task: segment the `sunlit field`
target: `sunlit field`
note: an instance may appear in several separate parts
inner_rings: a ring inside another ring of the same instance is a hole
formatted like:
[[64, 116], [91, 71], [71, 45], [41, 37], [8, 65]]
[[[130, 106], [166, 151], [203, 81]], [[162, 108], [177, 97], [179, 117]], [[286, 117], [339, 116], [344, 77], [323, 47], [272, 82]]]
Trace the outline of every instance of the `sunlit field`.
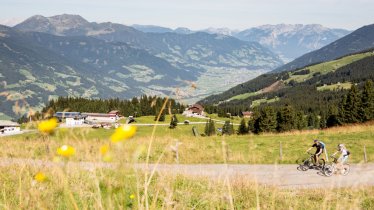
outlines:
[[[299, 158], [305, 156], [305, 152], [313, 143], [313, 139], [319, 139], [326, 143], [328, 153], [332, 154], [339, 143], [344, 143], [351, 153], [350, 163], [358, 163], [364, 161], [364, 145], [366, 149], [368, 161], [374, 161], [374, 123], [339, 127], [323, 130], [315, 130], [297, 131], [279, 134], [245, 135], [202, 137], [194, 137], [192, 127], [196, 127], [201, 135], [204, 131], [205, 124], [187, 125], [179, 125], [174, 129], [170, 129], [166, 126], [138, 126], [137, 133], [135, 137], [119, 144], [112, 144], [109, 139], [115, 129], [71, 128], [57, 128], [52, 135], [46, 136], [36, 132], [1, 138], [0, 157], [20, 158], [49, 159], [53, 158], [58, 147], [65, 144], [74, 146], [77, 152], [72, 159], [76, 161], [101, 161], [100, 146], [109, 145], [114, 155], [119, 156], [127, 163], [132, 163], [133, 153], [139, 153], [138, 162], [145, 161], [147, 149], [154, 128], [154, 139], [150, 155], [150, 162], [175, 163], [175, 152], [170, 148], [178, 143], [179, 163], [185, 164], [192, 163], [224, 163], [222, 152], [223, 145], [226, 150], [228, 163], [245, 164], [267, 164], [280, 163], [293, 164]], [[280, 159], [280, 145], [282, 149], [282, 159]], [[222, 124], [216, 124], [216, 128], [222, 127]]]
[[[299, 157], [305, 157], [305, 151], [317, 137], [326, 143], [329, 152], [333, 152], [338, 143], [344, 143], [351, 152], [351, 163], [363, 163], [363, 147], [366, 147], [368, 161], [374, 161], [374, 123], [359, 125], [353, 125], [322, 130], [297, 131], [279, 134], [217, 136], [209, 137], [195, 137], [191, 131], [194, 125], [202, 135], [205, 124], [189, 125], [179, 125], [174, 129], [170, 129], [166, 126], [138, 126], [135, 136], [119, 142], [112, 142], [115, 129], [71, 128], [57, 128], [49, 135], [36, 130], [25, 134], [0, 138], [0, 155], [3, 164], [0, 169], [1, 186], [0, 206], [4, 209], [158, 209], [191, 209], [313, 209], [317, 208], [328, 209], [374, 209], [374, 187], [368, 187], [325, 189], [287, 189], [260, 185], [254, 180], [243, 177], [212, 179], [201, 177], [160, 174], [156, 172], [139, 170], [134, 164], [160, 163], [199, 164], [210, 163], [251, 164], [294, 164]], [[83, 162], [103, 165], [97, 167], [83, 167], [74, 163]], [[26, 159], [43, 160], [45, 164], [28, 164]], [[61, 145], [69, 145], [74, 151], [61, 151]], [[138, 123], [150, 123], [150, 117], [138, 120]], [[5, 164], [12, 160], [18, 160], [17, 164]], [[179, 145], [177, 161], [175, 145]], [[36, 128], [37, 124], [25, 126], [29, 128]], [[282, 159], [280, 155], [280, 147], [282, 147]], [[216, 129], [223, 126], [216, 124]], [[165, 123], [170, 122], [168, 118]]]

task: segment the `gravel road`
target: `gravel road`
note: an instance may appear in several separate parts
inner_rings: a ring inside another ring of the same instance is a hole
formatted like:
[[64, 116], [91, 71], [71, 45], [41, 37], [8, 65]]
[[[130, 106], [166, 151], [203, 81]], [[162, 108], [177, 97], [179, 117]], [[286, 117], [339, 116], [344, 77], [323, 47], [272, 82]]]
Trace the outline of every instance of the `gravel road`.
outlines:
[[[374, 163], [367, 164], [351, 164], [351, 171], [347, 176], [337, 175], [330, 177], [326, 177], [317, 170], [311, 169], [307, 171], [301, 171], [297, 170], [297, 165], [267, 165], [221, 164], [158, 164], [160, 165], [149, 164], [150, 171], [155, 167], [158, 173], [163, 174], [175, 175], [179, 174], [193, 177], [200, 176], [216, 179], [223, 179], [228, 177], [231, 179], [247, 179], [255, 181], [261, 184], [276, 186], [284, 188], [321, 188], [330, 187], [328, 188], [345, 187], [374, 186]], [[58, 163], [47, 161], [29, 159], [7, 158], [0, 158], [0, 167], [16, 165], [28, 165], [38, 167], [53, 167], [58, 165]], [[79, 162], [68, 162], [71, 166], [81, 168], [85, 170], [92, 170], [96, 168], [112, 168], [116, 165], [107, 163]], [[135, 167], [146, 170], [146, 164], [136, 164]], [[128, 167], [134, 167], [132, 164]]]

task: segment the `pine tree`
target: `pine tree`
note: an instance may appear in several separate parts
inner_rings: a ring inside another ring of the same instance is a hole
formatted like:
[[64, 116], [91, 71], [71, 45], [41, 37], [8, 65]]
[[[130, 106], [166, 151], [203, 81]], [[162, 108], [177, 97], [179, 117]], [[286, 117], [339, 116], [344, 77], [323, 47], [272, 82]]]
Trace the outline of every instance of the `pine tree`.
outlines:
[[374, 119], [374, 86], [372, 81], [371, 80], [367, 80], [365, 83], [361, 96], [361, 100], [360, 117], [363, 120], [361, 121], [366, 121]]
[[319, 126], [322, 130], [323, 129], [327, 128], [327, 124], [326, 120], [327, 121], [325, 112], [322, 112], [320, 113]]
[[349, 123], [356, 123], [361, 121], [359, 112], [361, 104], [361, 101], [359, 93], [356, 85], [352, 85], [352, 86], [350, 90], [347, 95], [346, 99], [346, 103], [345, 103], [343, 108], [344, 112], [344, 119], [343, 117], [344, 122]]
[[171, 120], [169, 128], [174, 129], [176, 126], [177, 128], [178, 122], [178, 120], [175, 114], [171, 117]]
[[337, 126], [342, 124], [338, 116], [338, 112], [339, 112], [337, 107], [335, 106], [330, 106], [329, 109], [327, 116], [326, 122], [326, 126], [329, 127]]
[[240, 123], [239, 130], [238, 128], [238, 133], [239, 135], [243, 135], [248, 133], [248, 128], [246, 124], [246, 122], [244, 118], [243, 117]]
[[295, 115], [294, 111], [292, 107], [288, 105], [286, 105], [278, 112], [277, 119], [278, 125], [277, 130], [280, 132], [288, 131], [293, 129], [296, 128], [295, 124]]
[[223, 125], [222, 132], [223, 135], [230, 135], [234, 134], [234, 129], [232, 123], [228, 120], [224, 122], [226, 123]]
[[266, 107], [261, 111], [261, 115], [255, 123], [255, 133], [268, 132], [273, 132], [276, 130], [277, 124], [276, 114], [273, 108], [269, 106], [267, 107]]
[[306, 120], [304, 116], [304, 113], [300, 111], [298, 111], [295, 116], [295, 126], [298, 130], [302, 130], [307, 127], [308, 122]]
[[204, 131], [204, 132], [206, 136], [211, 136], [216, 134], [214, 121], [211, 119], [209, 119], [206, 124]]

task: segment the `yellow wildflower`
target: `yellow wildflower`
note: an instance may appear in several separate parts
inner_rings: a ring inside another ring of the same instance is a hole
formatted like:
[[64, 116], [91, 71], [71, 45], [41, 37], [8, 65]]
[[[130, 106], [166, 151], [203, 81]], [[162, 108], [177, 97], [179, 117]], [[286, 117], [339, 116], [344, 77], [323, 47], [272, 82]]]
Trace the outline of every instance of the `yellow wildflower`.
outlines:
[[106, 162], [112, 162], [113, 160], [113, 156], [109, 153], [103, 156], [103, 161]]
[[136, 126], [132, 126], [132, 125], [125, 124], [125, 125], [118, 127], [112, 135], [111, 137], [111, 141], [115, 143], [118, 142], [123, 141], [130, 138], [134, 136], [136, 132]]
[[135, 199], [135, 195], [133, 194], [132, 194], [128, 197], [131, 199]]
[[56, 118], [50, 118], [52, 119], [41, 121], [38, 125], [38, 130], [43, 133], [45, 134], [49, 134], [52, 133], [57, 126], [58, 124], [58, 122]]
[[61, 146], [61, 147], [57, 149], [57, 154], [64, 157], [69, 157], [74, 155], [75, 153], [75, 148], [71, 146], [67, 145], [65, 145]]
[[107, 154], [109, 150], [109, 145], [107, 144], [100, 147], [100, 154], [103, 155]]
[[41, 172], [39, 172], [35, 174], [34, 179], [35, 180], [38, 182], [40, 182], [40, 183], [45, 181], [47, 178], [45, 174]]

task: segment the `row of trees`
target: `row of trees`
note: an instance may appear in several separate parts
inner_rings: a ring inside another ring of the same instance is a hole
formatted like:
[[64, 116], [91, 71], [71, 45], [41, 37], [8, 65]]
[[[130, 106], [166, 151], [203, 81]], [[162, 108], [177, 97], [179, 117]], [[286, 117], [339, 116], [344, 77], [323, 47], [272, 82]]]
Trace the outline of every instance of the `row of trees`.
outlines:
[[364, 85], [361, 90], [356, 85], [352, 85], [352, 87], [342, 99], [338, 106], [330, 105], [328, 110], [317, 113], [312, 112], [307, 114], [305, 114], [303, 110], [295, 110], [291, 105], [286, 105], [280, 108], [269, 106], [254, 110], [254, 114], [247, 124], [243, 118], [237, 133], [242, 134], [250, 132], [254, 133], [271, 132], [283, 132], [293, 130], [299, 130], [316, 128], [316, 129], [329, 127], [351, 123], [359, 123], [374, 120], [374, 86], [372, 81], [368, 80]]
[[[55, 112], [64, 111], [84, 112], [107, 113], [112, 110], [118, 110], [122, 116], [129, 116], [131, 115], [135, 117], [154, 115], [158, 115], [158, 114], [167, 99], [167, 103], [161, 118], [162, 121], [165, 117], [165, 113], [182, 113], [186, 107], [182, 104], [177, 102], [173, 99], [169, 99], [162, 97], [152, 96], [148, 96], [144, 95], [139, 98], [135, 97], [131, 99], [127, 100], [123, 99], [89, 99], [85, 98], [65, 97], [60, 97], [55, 100], [50, 100], [42, 110], [42, 112], [37, 112], [31, 117], [35, 120], [39, 120], [43, 118], [43, 113], [48, 113], [51, 117]], [[24, 122], [28, 120], [26, 116], [23, 116], [18, 122]]]

